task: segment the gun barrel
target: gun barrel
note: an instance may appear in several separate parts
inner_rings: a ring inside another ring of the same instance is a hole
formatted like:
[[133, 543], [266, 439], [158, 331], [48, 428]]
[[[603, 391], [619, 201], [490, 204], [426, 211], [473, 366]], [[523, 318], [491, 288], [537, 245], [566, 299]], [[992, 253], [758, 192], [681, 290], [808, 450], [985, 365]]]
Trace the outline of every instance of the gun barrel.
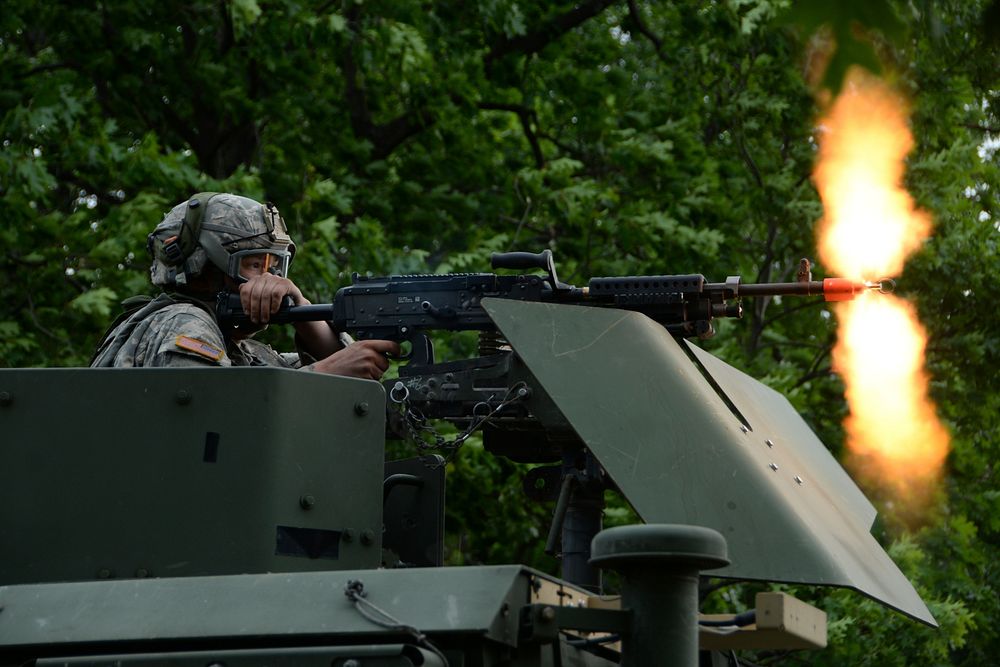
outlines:
[[750, 284], [741, 283], [738, 286], [738, 296], [756, 297], [761, 296], [796, 295], [808, 296], [825, 295], [825, 281], [806, 281], [802, 282], [768, 283]]
[[894, 284], [889, 287], [885, 286], [893, 281], [856, 281], [840, 278], [828, 278], [821, 281], [808, 281], [789, 283], [740, 284], [738, 288], [738, 296], [764, 296], [795, 295], [816, 296], [823, 295], [826, 301], [843, 301], [852, 300], [858, 295], [868, 290], [876, 289], [884, 293], [890, 291]]

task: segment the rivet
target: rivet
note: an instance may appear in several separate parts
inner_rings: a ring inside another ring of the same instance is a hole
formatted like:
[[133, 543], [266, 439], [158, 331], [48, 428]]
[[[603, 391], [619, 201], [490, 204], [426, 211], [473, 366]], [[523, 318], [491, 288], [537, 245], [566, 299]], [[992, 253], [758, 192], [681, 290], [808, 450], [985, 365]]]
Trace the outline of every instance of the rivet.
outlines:
[[176, 402], [180, 405], [186, 405], [190, 403], [192, 399], [191, 393], [188, 390], [182, 389], [177, 391], [175, 398]]
[[301, 508], [305, 510], [310, 510], [315, 506], [316, 502], [314, 496], [307, 494], [300, 497], [299, 502]]
[[354, 409], [355, 413], [359, 416], [363, 416], [368, 414], [370, 408], [368, 402], [362, 401], [355, 404]]
[[553, 607], [547, 606], [542, 609], [541, 614], [542, 618], [547, 621], [551, 621], [554, 620], [556, 613]]
[[774, 443], [771, 439], [767, 439], [766, 438], [765, 443], [769, 448], [773, 448], [774, 447]]
[[769, 467], [774, 471], [778, 471], [778, 467], [775, 463], [771, 462], [773, 463], [769, 463]]
[[361, 543], [366, 546], [371, 546], [374, 542], [374, 532], [370, 529], [365, 529], [361, 535]]
[[112, 574], [111, 570], [107, 568], [102, 568], [97, 571], [96, 575], [98, 579], [107, 579], [111, 578]]
[[13, 396], [10, 392], [6, 391], [2, 391], [0, 394], [0, 406], [8, 406], [12, 404], [13, 400]]
[[138, 568], [135, 572], [135, 578], [146, 578], [150, 576], [149, 571], [145, 568]]
[[354, 532], [351, 528], [347, 528], [342, 531], [341, 538], [345, 543], [349, 543], [353, 541], [354, 537]]
[[353, 659], [348, 659], [343, 662], [343, 667], [361, 667], [360, 661]]
[[802, 485], [803, 483], [803, 479], [799, 476], [795, 475], [797, 476], [794, 476], [794, 480], [795, 480], [797, 484]]

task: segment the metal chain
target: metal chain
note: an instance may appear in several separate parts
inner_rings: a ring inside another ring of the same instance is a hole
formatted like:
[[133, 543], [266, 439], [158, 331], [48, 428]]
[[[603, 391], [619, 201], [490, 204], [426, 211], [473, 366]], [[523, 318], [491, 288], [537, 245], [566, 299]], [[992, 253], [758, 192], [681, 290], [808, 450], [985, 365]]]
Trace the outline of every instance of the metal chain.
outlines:
[[[470, 436], [489, 422], [506, 407], [530, 396], [530, 391], [526, 383], [521, 381], [510, 387], [504, 397], [494, 408], [489, 403], [496, 397], [492, 394], [487, 400], [476, 404], [473, 409], [473, 417], [468, 428], [449, 440], [437, 430], [418, 409], [412, 407], [408, 399], [410, 393], [403, 387], [404, 392], [401, 398], [394, 397], [395, 387], [390, 394], [390, 399], [400, 406], [400, 412], [409, 437], [419, 449], [426, 452], [435, 451], [444, 453], [443, 461], [428, 466], [432, 468], [436, 468], [446, 464]], [[481, 407], [486, 410], [480, 414], [476, 414]], [[434, 440], [429, 443], [425, 436], [429, 436]]]

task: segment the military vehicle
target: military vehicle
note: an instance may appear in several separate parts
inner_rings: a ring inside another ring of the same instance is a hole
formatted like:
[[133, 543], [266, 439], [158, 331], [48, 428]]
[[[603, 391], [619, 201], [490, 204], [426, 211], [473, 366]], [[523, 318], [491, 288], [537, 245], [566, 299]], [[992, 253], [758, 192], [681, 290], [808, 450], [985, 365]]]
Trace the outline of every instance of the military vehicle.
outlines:
[[[357, 279], [353, 293], [380, 294], [396, 304], [413, 304], [433, 320], [426, 328], [477, 328], [484, 333], [479, 357], [440, 363], [425, 346], [384, 385], [377, 382], [272, 368], [0, 370], [0, 665], [329, 665], [340, 667], [415, 665], [490, 666], [727, 664], [723, 652], [743, 648], [820, 648], [826, 644], [826, 614], [786, 593], [761, 593], [751, 614], [698, 615], [698, 575], [851, 588], [924, 624], [936, 623], [915, 590], [870, 534], [876, 510], [783, 397], [685, 339], [709, 332], [704, 323], [672, 328], [661, 316], [688, 298], [623, 277], [618, 284], [642, 294], [590, 304], [547, 298], [515, 298], [465, 285], [457, 307], [441, 308], [426, 297], [428, 286], [394, 292], [408, 277], [387, 281]], [[561, 555], [561, 578], [518, 564], [448, 567], [443, 565], [445, 458], [478, 430], [489, 452], [536, 465], [525, 476], [526, 497], [555, 505], [546, 548]], [[605, 493], [620, 493], [644, 523], [601, 530]], [[386, 433], [424, 443], [418, 457], [384, 462]], [[550, 257], [498, 263], [549, 267], [548, 288], [559, 288]], [[603, 570], [620, 573], [620, 596], [604, 595]], [[373, 325], [354, 312], [353, 332], [362, 336]], [[737, 315], [732, 305], [717, 303], [701, 313]], [[433, 419], [451, 421], [459, 432], [439, 434]], [[461, 326], [463, 308], [476, 317], [476, 326]], [[725, 298], [738, 297], [737, 281], [729, 280]]]

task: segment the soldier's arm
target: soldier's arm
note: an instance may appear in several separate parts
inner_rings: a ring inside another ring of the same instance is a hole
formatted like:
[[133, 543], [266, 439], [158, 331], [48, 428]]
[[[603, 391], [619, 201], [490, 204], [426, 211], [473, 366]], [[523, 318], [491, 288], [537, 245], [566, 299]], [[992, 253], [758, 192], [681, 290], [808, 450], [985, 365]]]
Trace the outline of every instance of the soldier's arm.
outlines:
[[[295, 283], [286, 278], [267, 273], [264, 273], [253, 277], [240, 286], [240, 297], [243, 308], [253, 322], [267, 323], [272, 315], [281, 307], [282, 300], [288, 295], [292, 298], [294, 305], [310, 305], [311, 301], [306, 298]], [[339, 337], [327, 322], [309, 321], [294, 323], [297, 345], [314, 359], [323, 359], [344, 348]]]
[[188, 304], [178, 304], [164, 309], [153, 316], [138, 352], [141, 356], [135, 364], [147, 367], [186, 367], [231, 366], [232, 362], [226, 351], [226, 345], [220, 329], [209, 314], [199, 307]]

